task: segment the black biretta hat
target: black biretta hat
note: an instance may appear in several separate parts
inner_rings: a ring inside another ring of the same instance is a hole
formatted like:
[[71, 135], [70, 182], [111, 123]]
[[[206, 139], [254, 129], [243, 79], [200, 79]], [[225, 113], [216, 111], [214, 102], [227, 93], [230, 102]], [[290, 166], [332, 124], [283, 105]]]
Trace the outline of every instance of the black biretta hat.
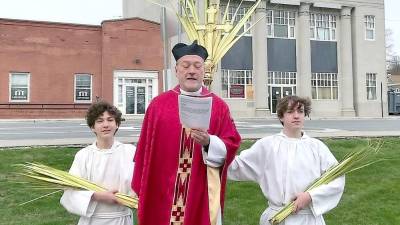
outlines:
[[204, 60], [206, 60], [208, 56], [208, 53], [206, 49], [202, 46], [197, 44], [197, 40], [195, 40], [191, 45], [187, 45], [183, 43], [179, 43], [174, 46], [172, 50], [172, 52], [176, 61], [177, 61], [182, 57], [186, 55], [196, 55], [200, 56]]

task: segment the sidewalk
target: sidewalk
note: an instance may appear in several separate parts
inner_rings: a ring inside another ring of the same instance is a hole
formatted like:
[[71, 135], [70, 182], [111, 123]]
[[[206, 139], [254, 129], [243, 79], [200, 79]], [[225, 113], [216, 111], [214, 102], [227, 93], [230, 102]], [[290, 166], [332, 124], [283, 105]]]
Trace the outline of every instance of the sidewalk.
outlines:
[[[327, 133], [320, 130], [316, 130], [314, 131], [307, 131], [307, 135], [311, 137], [318, 138], [359, 138], [386, 137], [400, 137], [400, 131], [389, 131], [391, 132], [383, 131], [342, 131], [344, 130], [332, 132]], [[263, 137], [275, 134], [276, 133], [265, 133], [265, 135], [263, 136], [259, 134], [247, 134], [241, 135], [243, 140], [244, 139], [249, 139], [253, 140], [255, 139], [259, 139]]]
[[[0, 140], [0, 149], [3, 148], [38, 147], [41, 146], [73, 146], [78, 147], [85, 146], [90, 144], [94, 141], [93, 137], [91, 138], [74, 138], [52, 139], [38, 139], [12, 140], [9, 141], [5, 140]], [[391, 132], [383, 131], [345, 131], [341, 130], [332, 132], [325, 132], [321, 130], [317, 130], [313, 131], [308, 130], [307, 135], [317, 138], [355, 138], [382, 137], [400, 137], [400, 131], [389, 131]], [[255, 140], [271, 135], [275, 134], [276, 133], [252, 134], [245, 134], [241, 135], [243, 140]], [[131, 136], [129, 137], [117, 137], [116, 139], [124, 143], [137, 143], [139, 136]]]
[[[85, 133], [81, 130], [87, 131], [86, 123], [84, 119], [75, 118], [77, 119], [38, 119], [8, 120], [0, 119], [0, 148], [43, 146], [84, 146], [90, 144], [94, 141], [94, 137]], [[400, 137], [400, 116], [391, 116], [383, 118], [311, 118], [306, 121], [305, 131], [309, 136], [319, 138], [340, 138], [363, 137]], [[250, 139], [255, 140], [280, 132], [281, 126], [276, 118], [235, 118], [236, 125], [243, 139]], [[121, 131], [117, 134], [116, 139], [125, 143], [137, 143], [143, 118], [135, 117], [126, 117], [121, 126]], [[75, 132], [79, 135], [69, 135]]]
[[[304, 119], [309, 120], [382, 120], [380, 119], [389, 120], [400, 120], [400, 115], [390, 115], [386, 117], [331, 117], [307, 117]], [[85, 118], [59, 118], [57, 119], [0, 119], [0, 122], [17, 122], [26, 121], [30, 122], [39, 121], [83, 121], [84, 124], [85, 122]], [[234, 117], [232, 118], [236, 121], [247, 120], [257, 120], [261, 119], [270, 120], [275, 120], [277, 119], [276, 115], [264, 118], [254, 117]], [[142, 121], [144, 116], [143, 115], [127, 116], [126, 115], [122, 117], [127, 121]]]
[[[18, 148], [29, 147], [52, 146], [74, 146], [78, 147], [85, 146], [92, 144], [95, 139], [93, 137], [91, 138], [76, 138], [54, 139], [35, 139], [15, 140], [11, 140], [9, 141], [5, 140], [1, 140], [0, 143], [0, 151], [1, 149], [2, 148]], [[138, 137], [120, 137], [115, 139], [117, 140], [124, 143], [135, 143], [138, 141]]]

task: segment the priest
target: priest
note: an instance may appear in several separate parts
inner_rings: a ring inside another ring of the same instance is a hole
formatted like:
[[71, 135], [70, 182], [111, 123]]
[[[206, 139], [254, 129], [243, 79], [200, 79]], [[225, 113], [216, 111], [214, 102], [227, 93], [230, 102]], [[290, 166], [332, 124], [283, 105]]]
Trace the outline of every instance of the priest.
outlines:
[[[221, 224], [227, 170], [228, 166], [233, 159], [240, 143], [240, 138], [230, 114], [229, 108], [225, 102], [214, 94], [209, 92], [203, 84], [203, 80], [205, 73], [205, 61], [208, 56], [207, 50], [195, 41], [190, 46], [180, 42], [173, 47], [172, 52], [176, 62], [176, 75], [179, 85], [153, 99], [146, 112], [134, 160], [135, 164], [132, 187], [139, 197], [138, 220], [139, 225], [215, 225]], [[202, 129], [195, 127], [185, 127], [180, 123], [178, 99], [181, 94], [192, 96], [205, 97], [212, 97], [210, 124], [208, 129]]]

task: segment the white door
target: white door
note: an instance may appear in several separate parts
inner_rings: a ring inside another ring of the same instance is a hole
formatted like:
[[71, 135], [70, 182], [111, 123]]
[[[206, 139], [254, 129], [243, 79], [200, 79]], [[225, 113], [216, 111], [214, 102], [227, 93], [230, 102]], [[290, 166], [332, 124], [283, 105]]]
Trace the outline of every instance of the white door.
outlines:
[[145, 113], [146, 109], [152, 98], [158, 94], [158, 72], [140, 71], [114, 71], [114, 103], [117, 107], [123, 114], [134, 115], [140, 115]]
[[276, 109], [278, 101], [282, 98], [289, 95], [294, 95], [294, 86], [271, 86], [269, 95], [270, 97], [270, 108], [272, 113], [275, 114], [277, 109]]
[[126, 86], [125, 87], [125, 95], [123, 96], [124, 100], [123, 100], [125, 108], [125, 114], [143, 114], [145, 113], [146, 105], [146, 95], [147, 91], [145, 86], [133, 85], [128, 85]]

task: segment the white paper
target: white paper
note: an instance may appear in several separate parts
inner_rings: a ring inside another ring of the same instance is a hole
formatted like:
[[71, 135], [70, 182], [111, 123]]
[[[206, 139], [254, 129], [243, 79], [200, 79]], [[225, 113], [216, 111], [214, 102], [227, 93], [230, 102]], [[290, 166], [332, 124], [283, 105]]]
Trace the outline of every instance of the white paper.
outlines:
[[189, 128], [196, 128], [207, 129], [209, 128], [211, 113], [212, 101], [212, 97], [200, 97], [183, 95], [179, 95], [178, 101], [179, 105], [179, 111], [180, 121], [184, 127]]

